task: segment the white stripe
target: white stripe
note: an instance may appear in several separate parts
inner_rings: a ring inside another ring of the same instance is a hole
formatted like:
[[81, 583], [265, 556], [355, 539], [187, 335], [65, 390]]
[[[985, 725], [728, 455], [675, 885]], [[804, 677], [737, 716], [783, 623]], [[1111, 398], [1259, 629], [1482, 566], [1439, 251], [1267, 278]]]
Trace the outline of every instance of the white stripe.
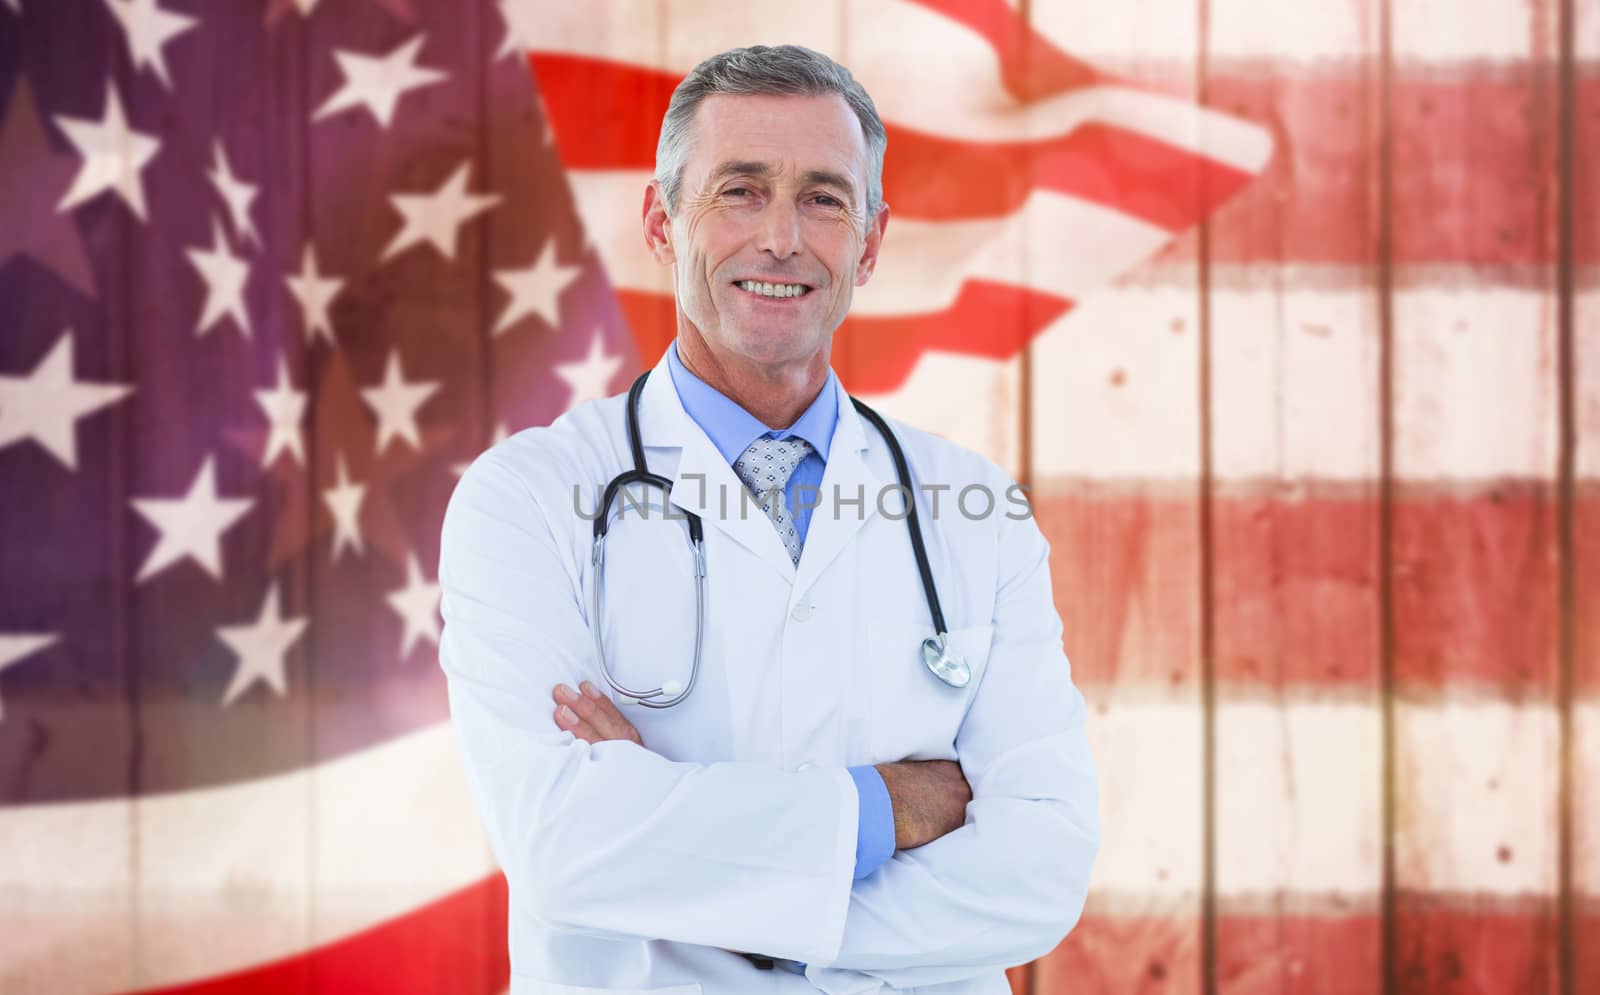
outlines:
[[[1222, 481], [1251, 479], [1372, 481], [1379, 470], [1377, 298], [1372, 288], [1317, 289], [1301, 267], [1284, 266], [1276, 278], [1251, 287], [1212, 289], [1214, 465]], [[1557, 435], [1553, 297], [1537, 289], [1442, 283], [1409, 287], [1395, 291], [1395, 472], [1403, 481], [1480, 483], [1508, 478], [1551, 480], [1555, 475]], [[1159, 283], [1138, 282], [1138, 275], [1091, 296], [1036, 340], [1033, 371], [1033, 462], [1036, 478], [1191, 479], [1199, 473], [1199, 396], [1198, 281], [1188, 288], [1167, 273]], [[1592, 480], [1600, 455], [1582, 465]]]
[[1119, 689], [1088, 686], [1081, 688], [1089, 705], [1088, 733], [1100, 783], [1100, 849], [1091, 873], [1090, 891], [1125, 891], [1147, 896], [1198, 896], [1201, 881], [1203, 788], [1201, 764], [1201, 714], [1197, 700], [1168, 703], [1122, 703], [1115, 699]]
[[1571, 748], [1573, 797], [1572, 801], [1573, 837], [1573, 888], [1579, 895], [1600, 896], [1600, 703], [1591, 698], [1574, 706], [1572, 717], [1573, 740]]
[[1540, 57], [1548, 60], [1554, 84], [1554, 64], [1558, 54], [1557, 17], [1553, 7], [1540, 14], [1540, 6], [1527, 0], [1473, 0], [1470, 16], [1462, 16], [1463, 6], [1454, 0], [1392, 0], [1389, 9], [1393, 50], [1398, 62], [1476, 59], [1519, 60]]
[[909, 0], [878, 0], [869, 4], [822, 0], [806, 4], [727, 4], [721, 0], [672, 0], [664, 4], [612, 1], [578, 6], [554, 4], [540, 37], [540, 50], [586, 55], [684, 74], [706, 57], [729, 48], [754, 44], [803, 44], [839, 60], [863, 84], [883, 120], [932, 134], [975, 141], [1035, 141], [1069, 133], [1086, 123], [1102, 122], [1126, 128], [1253, 173], [1263, 166], [1272, 148], [1266, 131], [1229, 115], [1212, 112], [1187, 101], [1115, 86], [1088, 87], [1022, 106], [1002, 86], [997, 54], [984, 38], [958, 23]]
[[933, 431], [952, 442], [984, 455], [1016, 478], [1020, 472], [1020, 364], [1015, 361], [1003, 361], [931, 351], [919, 363], [907, 388], [887, 394], [857, 393], [866, 403], [911, 425]]
[[1268, 702], [1243, 702], [1223, 707], [1217, 723], [1217, 886], [1220, 893], [1238, 895], [1282, 891], [1314, 895], [1358, 895], [1378, 891], [1381, 879], [1381, 750], [1381, 715], [1375, 703], [1309, 701], [1285, 706]]
[[1397, 711], [1396, 856], [1397, 884], [1404, 889], [1423, 891], [1470, 891], [1495, 895], [1555, 894], [1557, 873], [1559, 764], [1559, 715], [1550, 705], [1445, 702], [1434, 706], [1405, 706]]
[[[1600, 289], [1591, 288], [1575, 292], [1573, 304], [1574, 326], [1575, 376], [1577, 434], [1575, 458], [1575, 471], [1580, 477], [1590, 479], [1600, 477]], [[1600, 0], [1594, 0], [1597, 9], [1595, 24], [1600, 28]]]
[[[1342, 897], [1357, 906], [1377, 893], [1381, 883], [1381, 712], [1375, 699], [1288, 703], [1223, 701], [1216, 716], [1217, 889], [1220, 896], [1242, 899], [1264, 894]], [[1400, 887], [1439, 893], [1552, 896], [1555, 892], [1558, 714], [1553, 706], [1478, 701], [1441, 704], [1402, 703], [1397, 710], [1397, 864]], [[1100, 775], [1102, 847], [1091, 878], [1091, 892], [1194, 899], [1202, 887], [1202, 787], [1201, 712], [1198, 701], [1163, 703], [1130, 700], [1130, 688], [1089, 687], [1089, 732]], [[1583, 783], [1598, 781], [1600, 705], [1577, 706], [1577, 853], [1600, 853], [1600, 797]], [[1592, 861], [1579, 864], [1575, 886], [1581, 894], [1600, 895], [1600, 871]]]
[[[1377, 0], [1299, 5], [1270, 0], [1211, 0], [1206, 54], [1212, 59], [1316, 61], [1334, 59], [1377, 59], [1382, 14]], [[1094, 4], [1036, 3], [1031, 8], [1034, 27], [1061, 48], [1081, 58], [1114, 67], [1160, 60], [1194, 65], [1199, 49], [1198, 5], [1184, 0], [1134, 0], [1118, 4], [1114, 18]], [[1453, 0], [1407, 0], [1392, 7], [1395, 57], [1400, 61], [1465, 62], [1477, 60], [1521, 60], [1532, 55], [1537, 5], [1520, 0], [1499, 0], [1471, 5], [1472, 17], [1461, 17], [1462, 6]], [[1580, 50], [1600, 51], [1599, 18], [1589, 19], [1590, 30], [1576, 33]], [[1553, 38], [1541, 53], [1554, 58]], [[1553, 29], [1556, 17], [1551, 13], [1548, 27]]]
[[1396, 387], [1394, 456], [1397, 475], [1408, 480], [1520, 478], [1554, 479], [1557, 468], [1559, 432], [1556, 368], [1557, 301], [1554, 294], [1541, 290], [1476, 286], [1469, 288], [1423, 288], [1395, 294], [1393, 307]]
[[1375, 288], [1317, 289], [1308, 271], [1276, 266], [1278, 278], [1255, 290], [1214, 290], [1211, 296], [1213, 458], [1216, 475], [1227, 480], [1247, 479], [1373, 481], [1381, 476], [1378, 306]]
[[1199, 297], [1194, 288], [1170, 285], [1138, 286], [1124, 282], [1090, 296], [1038, 338], [1034, 344], [1032, 379], [1032, 464], [1036, 483], [1063, 476], [1099, 478], [1195, 478], [1199, 472]]
[[35, 805], [0, 810], [0, 851], [9, 855], [0, 871], [1, 917], [8, 952], [0, 966], [0, 991], [109, 989], [172, 984], [291, 956], [399, 915], [483, 878], [495, 870], [467, 792], [451, 729], [441, 724], [310, 769], [223, 787], [127, 800]]
[[[891, 216], [877, 270], [866, 286], [855, 289], [851, 315], [892, 316], [938, 312], [952, 305], [966, 279], [981, 279], [1030, 288], [1070, 300], [1098, 288], [1157, 251], [1173, 237], [1163, 229], [1085, 201], [1042, 190], [1031, 195], [1018, 210], [1002, 218], [947, 222], [907, 220]], [[647, 171], [572, 171], [567, 174], [591, 243], [598, 249], [612, 284], [619, 289], [671, 295], [671, 269], [661, 265], [647, 252], [637, 206], [651, 177]]]
[[[447, 727], [436, 728], [305, 771], [223, 788], [139, 800], [31, 806], [0, 810], [0, 852], [6, 852], [0, 917], [7, 953], [0, 965], [0, 990], [37, 992], [102, 990], [175, 983], [289, 955], [407, 911], [492, 872]], [[1272, 703], [1224, 699], [1217, 714], [1217, 884], [1223, 898], [1336, 896], [1359, 906], [1377, 892], [1381, 859], [1379, 710], [1375, 700]], [[1399, 799], [1397, 853], [1402, 886], [1441, 893], [1548, 896], [1554, 893], [1557, 714], [1552, 705], [1478, 701], [1400, 705], [1397, 712]], [[1120, 912], [1147, 913], [1167, 902], [1192, 903], [1202, 884], [1201, 712], [1198, 698], [1164, 703], [1138, 697], [1138, 687], [1085, 685], [1091, 741], [1100, 777], [1102, 845], [1090, 888], [1096, 896], [1139, 896]], [[1587, 700], [1574, 708], [1575, 888], [1581, 896], [1600, 891], [1600, 705]]]

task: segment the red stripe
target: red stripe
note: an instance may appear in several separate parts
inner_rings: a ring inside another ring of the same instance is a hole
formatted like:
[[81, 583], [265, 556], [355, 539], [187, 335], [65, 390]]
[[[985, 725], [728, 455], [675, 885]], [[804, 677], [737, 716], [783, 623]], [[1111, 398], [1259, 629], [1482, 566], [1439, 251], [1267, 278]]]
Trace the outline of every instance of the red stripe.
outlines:
[[[1486, 485], [1471, 488], [1406, 485], [1392, 506], [1396, 682], [1406, 690], [1468, 685], [1513, 702], [1548, 700], [1557, 687], [1558, 541], [1554, 484]], [[1374, 484], [1317, 487], [1304, 497], [1287, 497], [1277, 483], [1259, 483], [1252, 494], [1220, 494], [1212, 501], [1216, 680], [1246, 687], [1374, 690], [1380, 686], [1379, 513]], [[1056, 553], [1051, 559], [1053, 588], [1076, 681], [1084, 685], [1192, 686], [1200, 680], [1201, 558], [1198, 485], [1147, 485], [1144, 492], [1042, 482], [1032, 494], [1036, 518]], [[1580, 597], [1600, 605], [1600, 567], [1580, 566]], [[1584, 533], [1600, 533], [1600, 503], [1580, 501], [1577, 518]], [[1598, 623], [1579, 627], [1585, 640], [1600, 640]]]
[[965, 25], [984, 37], [995, 50], [999, 59], [1003, 85], [1020, 103], [1103, 81], [1105, 77], [1089, 65], [1065, 53], [1047, 38], [1033, 30], [1012, 5], [1002, 0], [915, 0], [922, 5]]
[[[1023, 345], [1072, 307], [1066, 300], [988, 281], [971, 280], [964, 283], [954, 303], [944, 311], [893, 317], [849, 316], [834, 334], [832, 364], [847, 389], [859, 393], [883, 393], [900, 387], [923, 354], [931, 349], [1002, 360], [1016, 354]], [[671, 297], [659, 294], [621, 290], [617, 294], [638, 348], [641, 364], [654, 363], [676, 333], [676, 307]]]
[[[1449, 263], [1491, 267], [1556, 261], [1558, 138], [1553, 63], [1453, 66], [1397, 65], [1392, 90], [1395, 143], [1391, 214], [1394, 260], [1402, 264]], [[1214, 262], [1377, 263], [1380, 231], [1377, 66], [1347, 61], [1324, 67], [1270, 62], [1248, 67], [1226, 67], [1208, 84], [1215, 107], [1272, 124], [1277, 151], [1262, 176], [1212, 217], [1211, 251]], [[1575, 258], [1582, 264], [1600, 263], [1600, 69], [1590, 65], [1579, 78], [1573, 131], [1575, 202], [1565, 208], [1574, 220]], [[1182, 239], [1177, 255], [1188, 260], [1197, 254], [1195, 238]], [[1554, 275], [1535, 273], [1530, 278], [1547, 284]]]
[[[1532, 97], [1549, 68], [1527, 64], [1425, 66], [1400, 64], [1391, 85], [1397, 144], [1393, 177], [1394, 260], [1399, 263], [1455, 263], [1492, 266], [1555, 261], [1554, 182], [1558, 135], [1554, 103]], [[1214, 263], [1290, 262], [1375, 264], [1379, 245], [1376, 65], [1347, 60], [1320, 67], [1289, 61], [1219, 67], [1208, 81], [1211, 104], [1219, 110], [1270, 125], [1277, 148], [1263, 175], [1239, 190], [1229, 180], [1174, 161], [1145, 175], [1175, 184], [1155, 196], [1179, 204], [1133, 209], [1175, 231], [1174, 217], [1199, 218], [1205, 211], [1171, 192], [1209, 185], [1213, 205], [1235, 195], [1211, 217], [1211, 250]], [[652, 167], [655, 137], [675, 78], [627, 72], [589, 90], [581, 73], [568, 69], [541, 80], [569, 166], [621, 163], [637, 169]], [[972, 200], [990, 212], [1021, 201], [1028, 184], [989, 167], [1028, 168], [1024, 154], [1012, 159], [981, 145], [940, 147], [914, 132], [896, 130], [886, 162], [886, 195], [897, 217], [951, 217], [950, 202]], [[1575, 121], [1575, 256], [1582, 265], [1600, 262], [1600, 71], [1589, 67], [1579, 80]], [[1182, 97], [1192, 81], [1192, 67], [1174, 67], [1169, 86], [1161, 73], [1140, 83]], [[943, 157], [967, 155], [961, 174], [971, 189], [962, 189], [944, 172]], [[1194, 234], [1179, 238], [1169, 257], [1188, 260], [1198, 253]], [[1115, 149], [1137, 171], [1148, 160], [1131, 144]], [[597, 129], [593, 121], [617, 122]]]
[[1171, 231], [1185, 230], [1239, 192], [1252, 177], [1231, 167], [1128, 130], [1098, 123], [1084, 125], [1057, 139], [1027, 143], [977, 143], [952, 140], [889, 125], [891, 155], [885, 157], [884, 196], [894, 215], [936, 221], [1005, 215], [1016, 211], [1034, 189], [1050, 190], [1101, 205]]
[[[1428, 900], [1404, 895], [1400, 898], [1397, 941], [1398, 992], [1488, 992], [1523, 995], [1556, 991], [1559, 974], [1554, 901], [1535, 902], [1527, 910], [1496, 913], [1460, 907], [1428, 908]], [[1387, 990], [1382, 977], [1382, 921], [1376, 914], [1251, 916], [1224, 913], [1217, 918], [1216, 973], [1220, 989], [1232, 995], [1280, 995], [1284, 993], [1380, 992]], [[1199, 992], [1203, 990], [1200, 918], [1148, 915], [1086, 916], [1053, 953], [1036, 962], [1033, 991], [1040, 994], [1071, 992], [1075, 995], [1122, 995], [1129, 992]], [[1590, 910], [1575, 921], [1574, 992], [1600, 992], [1600, 915]]]
[[[1068, 135], [1038, 141], [981, 143], [944, 138], [886, 123], [890, 151], [884, 163], [884, 195], [896, 217], [936, 220], [993, 217], [1014, 212], [1035, 188], [1076, 196], [1174, 231], [1187, 228], [1244, 187], [1250, 176], [1221, 163], [1131, 131], [1100, 123], [1081, 126]], [[530, 57], [566, 168], [588, 170], [653, 169], [659, 129], [678, 75], [632, 65], [558, 53], [536, 52]]]
[[188, 984], [143, 990], [143, 995], [276, 995], [286, 992], [325, 993], [329, 995], [433, 995], [442, 991], [468, 995], [496, 995], [509, 985], [509, 964], [505, 947], [507, 902], [505, 878], [497, 873], [444, 898], [352, 936], [281, 960]]

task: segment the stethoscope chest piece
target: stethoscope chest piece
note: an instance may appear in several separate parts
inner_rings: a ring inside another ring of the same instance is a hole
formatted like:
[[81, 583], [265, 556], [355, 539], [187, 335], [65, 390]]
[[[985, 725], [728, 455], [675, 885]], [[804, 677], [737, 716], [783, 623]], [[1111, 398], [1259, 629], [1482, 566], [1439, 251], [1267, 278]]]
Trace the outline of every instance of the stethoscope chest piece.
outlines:
[[[639, 422], [640, 399], [649, 371], [636, 378], [628, 394], [625, 412], [627, 435], [633, 466], [614, 477], [606, 486], [595, 517], [592, 556], [594, 571], [590, 620], [601, 675], [616, 694], [620, 703], [662, 709], [678, 704], [693, 690], [702, 656], [706, 605], [706, 558], [702, 521], [698, 515], [686, 511], [685, 520], [692, 551], [696, 586], [696, 625], [693, 663], [687, 686], [674, 679], [655, 689], [639, 691], [622, 686], [610, 673], [602, 637], [604, 548], [612, 502], [624, 485], [638, 484], [656, 488], [669, 497], [674, 480], [649, 472], [645, 460]], [[973, 672], [963, 657], [950, 648], [945, 619], [940, 605], [914, 501], [908, 504], [904, 516], [933, 626], [937, 634], [924, 640], [920, 647], [926, 667], [945, 685], [958, 689], [967, 687]], [[852, 397], [853, 407], [881, 433], [893, 459], [902, 494], [913, 494], [912, 479], [905, 455], [889, 425], [874, 410]]]
[[964, 688], [971, 680], [971, 669], [962, 656], [950, 650], [945, 633], [926, 638], [920, 646], [925, 664], [932, 673], [947, 685], [957, 688]]

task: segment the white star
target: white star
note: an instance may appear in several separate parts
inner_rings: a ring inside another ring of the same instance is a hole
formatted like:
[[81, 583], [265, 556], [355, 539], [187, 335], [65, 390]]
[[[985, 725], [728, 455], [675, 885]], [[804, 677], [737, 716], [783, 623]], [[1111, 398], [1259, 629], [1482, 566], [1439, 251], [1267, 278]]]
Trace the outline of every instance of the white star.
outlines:
[[214, 164], [207, 172], [207, 176], [227, 207], [236, 237], [242, 241], [249, 241], [259, 248], [261, 243], [250, 216], [250, 207], [257, 194], [257, 186], [242, 181], [233, 174], [227, 160], [223, 144], [219, 138], [214, 144]]
[[221, 580], [221, 560], [220, 535], [249, 511], [253, 498], [220, 498], [216, 492], [213, 458], [208, 453], [184, 497], [130, 499], [134, 509], [162, 532], [157, 545], [148, 555], [135, 578], [136, 584], [187, 556], [192, 558], [215, 579]]
[[571, 386], [573, 393], [567, 405], [568, 410], [584, 402], [609, 396], [609, 383], [624, 361], [621, 356], [606, 356], [600, 334], [596, 333], [592, 339], [589, 353], [579, 362], [556, 365], [556, 374]]
[[346, 80], [345, 84], [314, 112], [312, 120], [316, 121], [358, 104], [365, 104], [384, 129], [389, 126], [398, 100], [407, 91], [443, 80], [448, 76], [444, 71], [415, 65], [414, 61], [426, 35], [420, 34], [386, 55], [377, 57], [336, 49], [333, 54]]
[[497, 194], [472, 194], [465, 192], [471, 162], [463, 162], [451, 176], [432, 194], [414, 195], [392, 195], [391, 200], [404, 219], [404, 228], [393, 239], [380, 258], [386, 260], [417, 242], [425, 240], [432, 244], [449, 260], [453, 260], [458, 227], [469, 219], [497, 205], [503, 199]]
[[203, 313], [196, 328], [196, 337], [204, 336], [222, 316], [231, 316], [246, 337], [251, 335], [249, 316], [243, 297], [250, 268], [245, 260], [230, 254], [221, 222], [213, 216], [213, 245], [210, 250], [188, 249], [186, 255], [206, 284], [207, 298]]
[[560, 266], [555, 260], [555, 238], [548, 239], [533, 265], [523, 270], [497, 270], [494, 274], [496, 281], [512, 295], [512, 301], [493, 329], [493, 335], [497, 336], [529, 314], [538, 314], [553, 328], [558, 326], [558, 296], [579, 274], [579, 266]]
[[83, 164], [72, 185], [57, 206], [57, 212], [66, 211], [108, 189], [114, 190], [142, 222], [147, 218], [139, 173], [160, 150], [160, 142], [154, 137], [131, 131], [114, 85], [108, 80], [106, 105], [101, 120], [93, 121], [56, 115], [54, 120], [84, 159]]
[[221, 701], [221, 706], [226, 707], [258, 680], [265, 681], [281, 698], [285, 693], [284, 654], [303, 632], [308, 622], [306, 617], [280, 618], [278, 586], [274, 585], [269, 588], [254, 624], [217, 627], [216, 635], [240, 659]]
[[402, 661], [408, 656], [416, 640], [425, 636], [437, 646], [440, 632], [438, 609], [440, 598], [439, 584], [425, 582], [414, 554], [408, 552], [406, 565], [407, 577], [406, 587], [387, 594], [388, 604], [405, 621], [400, 654]]
[[268, 418], [271, 430], [261, 461], [263, 469], [271, 464], [276, 454], [287, 448], [302, 465], [306, 463], [300, 427], [308, 393], [292, 388], [285, 359], [281, 354], [278, 358], [277, 380], [273, 389], [257, 389], [253, 391], [256, 401]]
[[[29, 634], [23, 633], [0, 633], [0, 671], [55, 642], [59, 638], [58, 634], [52, 633]], [[0, 720], [3, 720], [3, 703], [0, 703]]]
[[158, 78], [171, 91], [172, 85], [163, 57], [162, 46], [175, 37], [191, 29], [197, 21], [193, 17], [161, 10], [156, 4], [156, 0], [106, 0], [107, 5], [122, 28], [132, 61], [137, 69], [148, 65], [153, 67]]
[[[508, 437], [508, 429], [506, 423], [502, 422], [496, 426], [493, 440], [492, 438], [489, 448], [497, 445]], [[470, 461], [467, 463], [454, 464], [451, 469], [454, 475], [458, 477], [462, 475], [470, 465]]]
[[529, 50], [537, 46], [540, 15], [539, 4], [534, 0], [499, 0], [499, 9], [506, 26], [506, 32], [499, 50], [495, 56], [496, 61], [510, 55], [525, 59]]
[[28, 376], [0, 375], [0, 449], [18, 439], [33, 438], [69, 470], [76, 470], [76, 421], [119, 400], [135, 390], [132, 385], [105, 383], [82, 383], [73, 378], [73, 344], [71, 330], [64, 330], [52, 348]]
[[344, 547], [349, 544], [359, 556], [364, 553], [364, 542], [360, 531], [359, 516], [361, 504], [364, 498], [365, 485], [349, 482], [344, 458], [342, 452], [337, 459], [338, 483], [322, 493], [332, 513], [336, 525], [330, 562], [337, 562]]
[[379, 387], [361, 388], [362, 396], [378, 415], [379, 421], [375, 452], [382, 453], [389, 438], [397, 435], [402, 437], [418, 450], [422, 448], [414, 413], [442, 386], [438, 381], [408, 383], [404, 381], [400, 362], [399, 351], [391, 351], [386, 368], [384, 381]]
[[340, 292], [345, 281], [341, 278], [324, 277], [319, 274], [314, 246], [308, 241], [304, 248], [300, 273], [286, 276], [288, 287], [300, 305], [303, 331], [307, 340], [312, 342], [321, 333], [333, 346], [337, 345], [328, 311], [331, 301]]

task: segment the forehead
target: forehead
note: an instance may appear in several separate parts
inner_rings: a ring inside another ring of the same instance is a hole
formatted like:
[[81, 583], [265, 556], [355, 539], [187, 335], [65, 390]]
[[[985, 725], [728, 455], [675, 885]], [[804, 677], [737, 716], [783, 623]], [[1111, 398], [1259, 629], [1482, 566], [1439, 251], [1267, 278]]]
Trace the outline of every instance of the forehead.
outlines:
[[827, 169], [864, 179], [868, 148], [858, 119], [842, 96], [832, 93], [816, 96], [714, 94], [704, 99], [696, 109], [686, 170], [699, 182], [719, 163], [733, 159], [763, 162], [783, 172]]

